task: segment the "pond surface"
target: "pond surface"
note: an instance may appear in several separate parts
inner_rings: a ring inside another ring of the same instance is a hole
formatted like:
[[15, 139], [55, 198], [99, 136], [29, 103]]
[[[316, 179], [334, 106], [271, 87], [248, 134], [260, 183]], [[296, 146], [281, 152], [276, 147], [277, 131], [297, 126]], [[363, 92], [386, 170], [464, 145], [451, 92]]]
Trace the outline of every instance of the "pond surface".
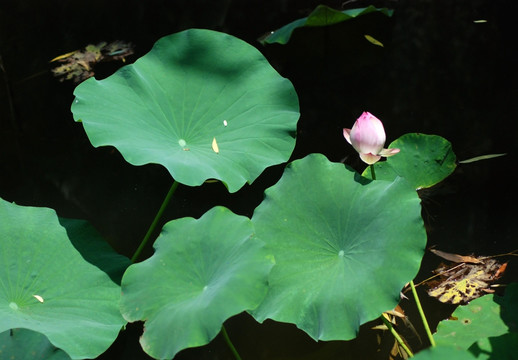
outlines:
[[[485, 255], [505, 253], [518, 248], [515, 205], [517, 176], [512, 168], [517, 141], [518, 103], [518, 44], [514, 36], [516, 14], [509, 10], [511, 1], [424, 1], [345, 2], [345, 8], [363, 7], [372, 4], [394, 8], [392, 18], [376, 13], [326, 28], [297, 29], [288, 45], [260, 45], [256, 40], [263, 34], [309, 13], [320, 2], [341, 10], [342, 1], [157, 1], [91, 1], [85, 4], [56, 1], [29, 1], [0, 5], [0, 53], [3, 69], [0, 90], [0, 198], [22, 205], [54, 207], [59, 216], [88, 219], [118, 252], [131, 257], [173, 181], [167, 171], [158, 165], [130, 166], [114, 148], [92, 148], [80, 124], [75, 123], [70, 112], [74, 84], [58, 82], [50, 73], [49, 59], [95, 42], [120, 40], [131, 41], [137, 48], [129, 63], [148, 51], [160, 37], [192, 27], [207, 28], [226, 32], [257, 46], [277, 70], [292, 81], [300, 98], [301, 118], [298, 125], [297, 144], [291, 159], [299, 159], [310, 153], [324, 153], [331, 161], [343, 161], [361, 172], [364, 167], [342, 136], [342, 128], [350, 127], [363, 110], [371, 112], [384, 121], [388, 143], [405, 133], [414, 132], [439, 135], [451, 141], [459, 161], [484, 154], [508, 153], [503, 157], [458, 166], [454, 174], [436, 187], [421, 192], [429, 245], [451, 253]], [[292, 325], [269, 322], [261, 326], [244, 313], [227, 321], [227, 329], [244, 359], [285, 359], [386, 358], [391, 343], [387, 336], [378, 344], [377, 333], [363, 325], [359, 337], [353, 341], [316, 343]], [[197, 189], [180, 186], [162, 221], [187, 216], [199, 217], [215, 205], [225, 205], [238, 214], [250, 216], [263, 198], [263, 192], [281, 177], [283, 166], [267, 169], [254, 183], [231, 195], [221, 184], [207, 184]], [[140, 324], [132, 324], [102, 359], [146, 359], [136, 340], [141, 332]], [[177, 359], [226, 359], [232, 357], [220, 336], [207, 346], [179, 353]], [[454, 307], [442, 305], [420, 292], [433, 326], [450, 314]], [[440, 260], [427, 253], [416, 281], [427, 278]], [[424, 338], [412, 300], [402, 304], [419, 333]], [[112, 74], [122, 63], [108, 63], [96, 69], [98, 79]], [[511, 263], [503, 282], [518, 280], [515, 264]], [[367, 33], [385, 45], [381, 48], [364, 40]], [[413, 346], [420, 347], [418, 339], [410, 336]]]

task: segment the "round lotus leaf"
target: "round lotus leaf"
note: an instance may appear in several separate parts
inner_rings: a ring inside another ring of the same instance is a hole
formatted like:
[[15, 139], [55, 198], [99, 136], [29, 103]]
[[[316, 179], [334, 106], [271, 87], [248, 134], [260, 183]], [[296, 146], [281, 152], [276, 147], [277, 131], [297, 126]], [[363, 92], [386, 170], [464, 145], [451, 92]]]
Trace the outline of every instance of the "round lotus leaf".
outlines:
[[63, 350], [73, 359], [94, 358], [105, 351], [114, 341], [125, 322], [119, 311], [120, 288], [107, 274], [85, 260], [70, 242], [66, 231], [59, 223], [56, 214], [53, 209], [17, 206], [0, 199], [0, 279], [0, 332], [18, 328], [28, 329], [44, 334], [54, 346]]
[[467, 305], [458, 307], [452, 314], [452, 320], [445, 320], [440, 322], [437, 327], [437, 331], [434, 337], [438, 345], [445, 345], [454, 346], [463, 349], [468, 349], [473, 343], [482, 338], [499, 336], [508, 332], [508, 327], [502, 319], [500, 313], [501, 307], [494, 300], [495, 295], [487, 295], [474, 300]]
[[185, 348], [200, 346], [208, 343], [218, 334], [225, 320], [234, 315], [246, 310], [255, 309], [265, 296], [267, 289], [267, 276], [273, 265], [273, 260], [264, 249], [264, 243], [256, 238], [250, 219], [236, 215], [224, 207], [214, 207], [199, 219], [183, 218], [171, 221], [164, 226], [160, 235], [154, 244], [155, 252], [149, 259], [129, 267], [122, 280], [122, 291], [121, 310], [124, 317], [131, 322], [140, 320], [145, 321], [145, 330], [140, 341], [145, 352], [155, 358], [173, 358], [176, 353]]
[[[394, 180], [397, 176], [404, 177], [416, 189], [427, 188], [436, 184], [448, 177], [456, 169], [456, 157], [452, 149], [451, 143], [440, 136], [415, 133], [410, 133], [402, 136], [391, 143], [389, 148], [399, 148], [401, 152], [388, 158], [384, 161], [374, 164], [376, 180]], [[370, 169], [367, 167], [362, 175], [368, 178], [372, 178]]]
[[136, 165], [155, 163], [163, 165], [178, 182], [192, 186], [200, 185], [208, 179], [218, 179], [225, 183], [230, 192], [238, 191], [246, 182], [252, 183], [266, 167], [287, 161], [295, 145], [296, 124], [299, 117], [298, 98], [290, 81], [280, 76], [256, 48], [232, 36], [209, 30], [191, 29], [159, 39], [151, 50], [133, 64], [124, 67], [108, 78], [99, 81], [93, 78], [86, 80], [75, 89], [72, 110], [75, 120], [81, 122], [93, 146], [114, 145], [129, 163]]
[[0, 333], [0, 359], [19, 360], [41, 359], [50, 360], [70, 360], [71, 358], [63, 351], [53, 346], [43, 334], [26, 329], [14, 329]]
[[276, 263], [269, 277], [269, 291], [263, 303], [251, 313], [260, 323], [267, 318], [279, 321], [293, 323], [316, 340], [347, 340], [355, 337], [360, 325], [380, 316], [382, 312], [394, 308], [398, 302], [401, 288], [417, 274], [424, 251], [426, 236], [421, 215], [420, 201], [414, 189], [402, 177], [392, 181], [369, 181], [339, 163], [332, 163], [321, 154], [313, 154], [289, 164], [279, 182], [267, 190], [265, 199], [256, 209], [252, 218], [258, 237], [266, 242], [268, 250], [274, 255]]

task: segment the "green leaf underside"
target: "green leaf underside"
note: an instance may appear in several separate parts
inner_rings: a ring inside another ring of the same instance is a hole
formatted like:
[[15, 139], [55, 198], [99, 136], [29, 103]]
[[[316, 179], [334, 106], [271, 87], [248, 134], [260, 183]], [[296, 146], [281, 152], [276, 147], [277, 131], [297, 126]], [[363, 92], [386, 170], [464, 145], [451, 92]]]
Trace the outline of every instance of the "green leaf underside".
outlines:
[[94, 358], [106, 350], [116, 338], [124, 322], [118, 307], [120, 296], [120, 287], [110, 280], [109, 276], [96, 267], [85, 261], [71, 243], [64, 228], [59, 224], [57, 216], [52, 209], [17, 206], [0, 199], [0, 274], [0, 332], [16, 328], [25, 328], [44, 334], [53, 345], [65, 351], [72, 359], [87, 358]]
[[294, 30], [301, 27], [311, 27], [328, 26], [332, 25], [355, 18], [359, 16], [374, 12], [380, 12], [388, 16], [392, 16], [393, 10], [385, 8], [378, 9], [371, 5], [365, 8], [351, 9], [343, 11], [336, 10], [324, 5], [318, 5], [312, 13], [308, 17], [299, 19], [292, 22], [273, 32], [261, 40], [261, 42], [270, 44], [274, 43], [287, 44]]
[[18, 360], [27, 359], [62, 360], [70, 360], [71, 358], [63, 351], [54, 347], [48, 340], [46, 336], [40, 333], [25, 329], [14, 329], [11, 331], [6, 331], [0, 334], [0, 359]]
[[[392, 180], [399, 176], [404, 177], [415, 189], [428, 188], [440, 182], [450, 175], [456, 169], [456, 157], [452, 149], [451, 143], [440, 136], [415, 133], [410, 133], [402, 136], [390, 144], [389, 148], [399, 148], [400, 152], [380, 162], [374, 164], [376, 177], [377, 180]], [[368, 178], [372, 178], [370, 170], [367, 166], [362, 175]]]
[[64, 227], [71, 242], [80, 253], [85, 260], [94, 265], [110, 276], [113, 281], [120, 285], [121, 278], [125, 270], [131, 263], [128, 258], [115, 252], [88, 221], [75, 219], [59, 218], [60, 224]]
[[161, 234], [154, 244], [155, 254], [145, 261], [129, 267], [122, 280], [122, 295], [121, 307], [123, 315], [128, 321], [145, 320], [145, 331], [141, 338], [141, 345], [148, 354], [156, 358], [172, 358], [178, 351], [190, 347], [200, 346], [208, 343], [218, 334], [224, 321], [228, 318], [243, 311], [255, 308], [265, 296], [267, 288], [267, 276], [273, 264], [273, 260], [264, 249], [264, 244], [255, 237], [251, 219], [236, 215], [224, 207], [216, 207], [209, 211], [199, 219], [184, 218], [171, 221], [164, 226]]
[[355, 337], [360, 325], [377, 317], [384, 311], [394, 308], [398, 302], [400, 290], [417, 273], [423, 254], [426, 238], [420, 213], [420, 202], [415, 191], [401, 178], [392, 182], [384, 181], [368, 182], [339, 163], [331, 163], [323, 155], [313, 154], [291, 163], [278, 183], [267, 190], [265, 199], [255, 211], [252, 219], [258, 236], [263, 240], [276, 259], [276, 264], [269, 277], [269, 291], [263, 303], [251, 313], [260, 323], [267, 318], [279, 321], [293, 323], [316, 340], [347, 340]]
[[[75, 99], [72, 105], [74, 120], [82, 122], [91, 143], [95, 147], [109, 145], [115, 146], [129, 163], [136, 165], [155, 163], [163, 165], [178, 182], [192, 186], [200, 185], [208, 179], [218, 179], [225, 183], [231, 193], [237, 191], [247, 182], [252, 183], [266, 167], [287, 161], [295, 145], [294, 136], [299, 115], [298, 98], [290, 81], [280, 76], [257, 49], [232, 36], [208, 30], [191, 29], [159, 39], [150, 52], [131, 65], [125, 66], [108, 78], [98, 81], [92, 78], [80, 84], [74, 91]], [[215, 151], [212, 145], [215, 138], [219, 149]]]

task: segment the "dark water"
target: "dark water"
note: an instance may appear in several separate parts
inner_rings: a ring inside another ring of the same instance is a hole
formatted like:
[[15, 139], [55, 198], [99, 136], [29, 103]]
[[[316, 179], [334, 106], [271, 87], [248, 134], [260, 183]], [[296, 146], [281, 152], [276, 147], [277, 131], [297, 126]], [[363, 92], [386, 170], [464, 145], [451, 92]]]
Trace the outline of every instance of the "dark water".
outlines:
[[[464, 254], [489, 255], [507, 252], [518, 248], [514, 204], [518, 177], [514, 174], [518, 113], [518, 43], [515, 36], [516, 13], [512, 1], [483, 0], [347, 2], [346, 8], [364, 7], [370, 4], [395, 8], [393, 18], [374, 14], [328, 28], [298, 30], [288, 45], [262, 46], [255, 40], [265, 33], [306, 15], [320, 2], [341, 9], [342, 1], [202, 1], [93, 1], [85, 3], [49, 1], [2, 2], [0, 6], [0, 53], [5, 71], [0, 75], [0, 197], [24, 205], [52, 207], [62, 216], [89, 219], [118, 251], [130, 257], [144, 234], [173, 180], [161, 166], [132, 167], [112, 148], [93, 149], [80, 125], [73, 122], [70, 111], [74, 85], [58, 82], [50, 73], [49, 59], [99, 41], [127, 40], [136, 44], [136, 53], [129, 62], [147, 52], [158, 38], [191, 27], [208, 28], [230, 33], [258, 47], [278, 71], [293, 82], [300, 98], [301, 113], [294, 159], [313, 152], [323, 153], [334, 162], [346, 158], [346, 162], [361, 171], [363, 166], [341, 135], [341, 128], [350, 126], [364, 109], [384, 120], [388, 142], [407, 132], [416, 132], [441, 135], [452, 142], [454, 150], [460, 160], [484, 154], [509, 153], [505, 157], [459, 166], [455, 173], [436, 188], [423, 192], [423, 216], [427, 225], [429, 244], [446, 251]], [[363, 327], [357, 340], [346, 342], [315, 343], [291, 325], [268, 322], [260, 327], [248, 315], [240, 315], [226, 322], [229, 333], [245, 359], [386, 358], [386, 349], [377, 353], [375, 333]], [[230, 195], [221, 184], [211, 184], [196, 188], [180, 187], [163, 221], [188, 215], [198, 217], [215, 205], [225, 205], [237, 213], [250, 216], [262, 199], [264, 189], [274, 184], [282, 174], [282, 167], [269, 168], [254, 184]], [[110, 359], [145, 358], [138, 346], [139, 325], [131, 325], [103, 358]], [[231, 356], [220, 337], [208, 346], [182, 352], [178, 359], [227, 359]], [[450, 312], [453, 307], [441, 306], [422, 294], [434, 324]], [[432, 255], [426, 255], [418, 279], [426, 278], [438, 261]], [[98, 78], [110, 75], [121, 64], [111, 63], [96, 68]], [[504, 281], [515, 281], [518, 277], [515, 263], [511, 263]], [[383, 42], [384, 48], [376, 47], [363, 39], [365, 33]], [[421, 331], [410, 300], [405, 309]], [[389, 346], [389, 338], [382, 345]]]

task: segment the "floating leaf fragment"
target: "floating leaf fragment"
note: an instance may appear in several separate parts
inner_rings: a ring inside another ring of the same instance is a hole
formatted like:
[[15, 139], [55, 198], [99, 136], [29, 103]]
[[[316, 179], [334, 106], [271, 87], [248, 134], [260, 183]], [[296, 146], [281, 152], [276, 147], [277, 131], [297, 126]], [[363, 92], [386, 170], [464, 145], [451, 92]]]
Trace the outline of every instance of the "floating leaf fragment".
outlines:
[[384, 47], [384, 45], [382, 43], [371, 36], [369, 35], [365, 35], [363, 36], [367, 39], [366, 40], [375, 45], [382, 47]]
[[215, 153], [219, 153], [219, 148], [215, 137], [214, 136], [212, 143], [212, 149]]
[[126, 57], [133, 54], [133, 44], [121, 41], [115, 41], [111, 43], [102, 42], [96, 45], [89, 44], [83, 49], [70, 52], [53, 58], [50, 62], [58, 62], [63, 64], [52, 69], [54, 76], [58, 77], [61, 82], [65, 80], [72, 80], [76, 83], [81, 82], [95, 75], [93, 69], [96, 64], [104, 61], [121, 60], [124, 62]]
[[434, 249], [430, 249], [431, 252], [438, 256], [450, 261], [458, 263], [472, 263], [477, 264], [482, 262], [481, 260], [471, 256], [466, 256], [455, 254], [449, 253]]
[[484, 262], [477, 264], [462, 263], [450, 269], [440, 267], [434, 271], [441, 275], [441, 281], [433, 287], [428, 290], [428, 295], [435, 297], [440, 301], [444, 303], [459, 304], [465, 304], [488, 293], [494, 292], [489, 285], [502, 276], [505, 270], [506, 264], [501, 264], [493, 259], [478, 258]]
[[463, 164], [475, 162], [477, 161], [489, 159], [504, 156], [508, 154], [506, 153], [501, 153], [497, 154], [491, 154], [474, 157], [466, 160], [460, 161], [458, 162], [461, 164]]
[[50, 62], [54, 62], [56, 61], [65, 59], [75, 54], [78, 50], [77, 50], [61, 55], [60, 55], [56, 57], [51, 60], [50, 61]]

